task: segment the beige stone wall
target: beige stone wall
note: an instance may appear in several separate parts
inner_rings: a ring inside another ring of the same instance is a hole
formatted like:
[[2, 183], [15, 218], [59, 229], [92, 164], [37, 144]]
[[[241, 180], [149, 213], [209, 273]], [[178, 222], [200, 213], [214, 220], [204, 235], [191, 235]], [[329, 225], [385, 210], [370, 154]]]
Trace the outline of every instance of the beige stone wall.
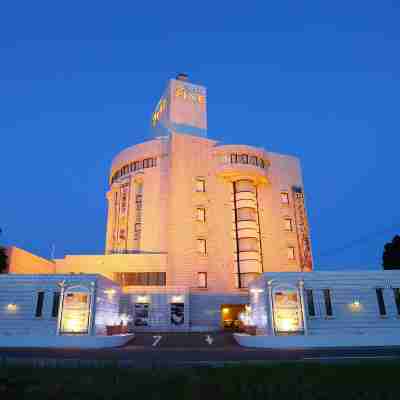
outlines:
[[8, 261], [9, 265], [8, 272], [11, 274], [50, 274], [55, 272], [55, 266], [54, 262], [35, 255], [22, 249], [16, 247], [12, 247], [7, 249]]
[[111, 255], [68, 255], [63, 259], [55, 259], [55, 273], [61, 274], [72, 273], [82, 273], [89, 274], [98, 273], [110, 279], [114, 279], [114, 272], [165, 272], [167, 267], [167, 254], [115, 254]]

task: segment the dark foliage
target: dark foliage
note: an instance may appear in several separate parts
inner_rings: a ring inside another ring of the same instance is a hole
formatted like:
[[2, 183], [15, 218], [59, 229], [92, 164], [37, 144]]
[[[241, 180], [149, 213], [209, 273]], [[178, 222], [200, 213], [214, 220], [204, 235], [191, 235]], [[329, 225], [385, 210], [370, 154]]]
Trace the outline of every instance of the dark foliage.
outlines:
[[383, 257], [383, 268], [387, 270], [400, 269], [400, 236], [396, 235], [391, 242], [385, 244], [384, 248]]
[[0, 274], [6, 272], [8, 265], [8, 258], [6, 253], [6, 249], [2, 247], [0, 247]]

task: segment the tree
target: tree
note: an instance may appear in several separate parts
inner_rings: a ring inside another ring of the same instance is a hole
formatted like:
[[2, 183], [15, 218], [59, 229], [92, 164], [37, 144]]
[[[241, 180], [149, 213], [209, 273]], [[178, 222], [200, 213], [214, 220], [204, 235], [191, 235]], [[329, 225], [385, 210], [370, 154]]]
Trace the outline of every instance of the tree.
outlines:
[[3, 247], [0, 247], [0, 274], [6, 272], [8, 265], [8, 257], [6, 251], [7, 250]]
[[384, 248], [383, 257], [382, 256], [383, 262], [383, 268], [386, 270], [395, 270], [400, 269], [400, 236], [396, 235], [391, 242], [385, 244]]

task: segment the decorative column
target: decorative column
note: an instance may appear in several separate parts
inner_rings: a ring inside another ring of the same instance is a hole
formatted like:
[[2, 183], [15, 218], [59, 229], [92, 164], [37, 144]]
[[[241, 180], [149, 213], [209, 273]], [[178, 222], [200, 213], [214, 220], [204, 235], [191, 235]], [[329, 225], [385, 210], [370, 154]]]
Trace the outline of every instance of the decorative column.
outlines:
[[301, 305], [302, 313], [303, 325], [304, 331], [304, 335], [308, 335], [308, 325], [306, 312], [305, 308], [304, 289], [304, 281], [302, 280], [301, 279], [298, 283], [299, 292], [300, 296]]
[[272, 293], [272, 280], [267, 281], [268, 295], [268, 319], [270, 334], [271, 336], [275, 336], [275, 330], [274, 317], [273, 312], [274, 312], [273, 308]]
[[90, 282], [90, 298], [89, 319], [89, 325], [88, 334], [92, 336], [96, 334], [95, 329], [95, 325], [96, 295], [96, 282]]
[[58, 285], [60, 288], [61, 289], [59, 303], [58, 308], [57, 321], [56, 334], [57, 336], [60, 335], [62, 319], [63, 309], [64, 300], [65, 286], [65, 280], [60, 282], [59, 281]]

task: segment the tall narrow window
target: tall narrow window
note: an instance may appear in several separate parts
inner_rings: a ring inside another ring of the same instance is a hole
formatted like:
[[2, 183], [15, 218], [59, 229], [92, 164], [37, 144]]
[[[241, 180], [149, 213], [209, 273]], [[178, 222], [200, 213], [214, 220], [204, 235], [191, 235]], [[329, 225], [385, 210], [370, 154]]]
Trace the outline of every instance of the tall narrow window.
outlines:
[[249, 164], [257, 166], [257, 157], [255, 156], [250, 156], [249, 159]]
[[199, 192], [205, 192], [206, 190], [205, 184], [205, 180], [200, 178], [197, 178], [196, 181], [196, 191]]
[[295, 248], [293, 247], [288, 247], [287, 250], [287, 254], [288, 260], [295, 260]]
[[291, 232], [293, 231], [292, 220], [291, 218], [285, 218], [284, 222], [285, 230], [286, 231]]
[[205, 222], [206, 218], [205, 213], [205, 208], [197, 208], [197, 221], [204, 222]]
[[305, 290], [307, 305], [308, 310], [308, 314], [311, 318], [312, 317], [316, 316], [314, 300], [313, 294], [313, 290], [311, 289], [307, 289]]
[[281, 192], [280, 196], [281, 200], [281, 204], [287, 204], [285, 205], [289, 204], [289, 196], [288, 192]]
[[206, 240], [204, 239], [197, 239], [197, 249], [198, 253], [202, 255], [206, 255], [206, 250], [207, 252], [206, 245]]
[[380, 315], [382, 316], [386, 316], [386, 308], [383, 295], [383, 289], [381, 288], [376, 288], [376, 293], [379, 310]]
[[199, 272], [198, 275], [198, 287], [201, 288], [207, 288], [207, 273], [205, 272]]
[[393, 288], [394, 297], [397, 311], [397, 314], [400, 315], [400, 289], [398, 288]]
[[331, 290], [329, 289], [324, 289], [323, 292], [325, 307], [326, 316], [332, 316], [333, 314], [332, 304], [331, 297]]
[[59, 306], [60, 300], [60, 292], [54, 292], [53, 295], [52, 313], [52, 317], [57, 317], [58, 315]]
[[45, 293], [46, 292], [40, 291], [37, 295], [37, 299], [35, 315], [37, 317], [41, 317], [43, 312], [44, 297]]

